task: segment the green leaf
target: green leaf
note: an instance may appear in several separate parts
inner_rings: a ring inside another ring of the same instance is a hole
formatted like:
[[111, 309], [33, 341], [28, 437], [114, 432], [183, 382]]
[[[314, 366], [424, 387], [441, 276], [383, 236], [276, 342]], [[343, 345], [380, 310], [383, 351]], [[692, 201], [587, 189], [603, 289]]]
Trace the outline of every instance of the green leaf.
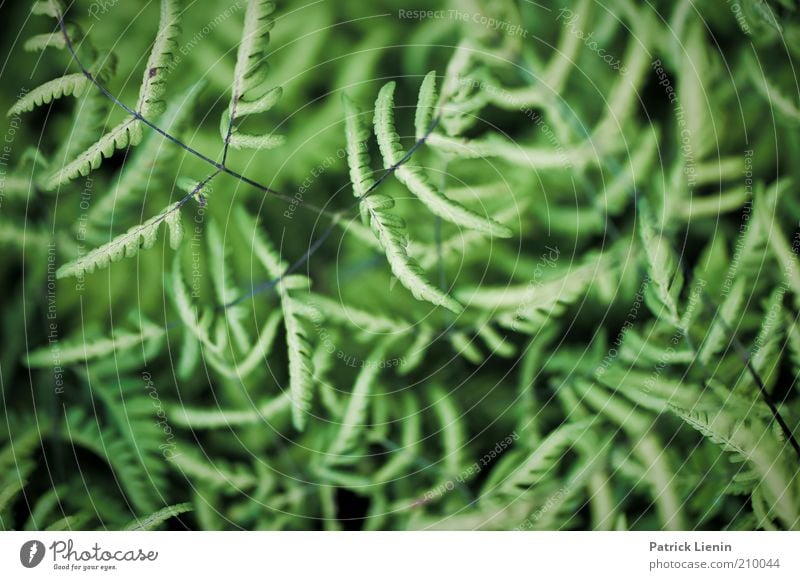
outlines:
[[392, 272], [404, 287], [410, 291], [415, 298], [443, 306], [458, 314], [462, 309], [461, 305], [453, 299], [433, 286], [425, 277], [421, 267], [408, 253], [408, 244], [405, 221], [388, 211], [394, 207], [394, 200], [386, 195], [367, 193], [374, 184], [366, 146], [368, 131], [361, 119], [362, 113], [354, 103], [345, 97], [344, 101], [346, 120], [347, 154], [354, 194], [360, 201], [361, 211], [384, 250]]
[[478, 214], [447, 197], [433, 186], [419, 167], [412, 167], [407, 164], [399, 165], [405, 155], [394, 125], [394, 96], [395, 82], [389, 82], [381, 88], [375, 106], [375, 132], [386, 169], [395, 168], [394, 175], [436, 215], [455, 224], [466, 228], [475, 229], [492, 236], [511, 237], [513, 232], [506, 226], [492, 219]]
[[131, 228], [125, 233], [118, 236], [107, 243], [91, 251], [86, 255], [61, 266], [57, 271], [57, 278], [81, 276], [87, 273], [92, 273], [96, 269], [105, 267], [126, 257], [135, 257], [141, 249], [149, 249], [155, 244], [160, 226], [166, 224], [169, 231], [169, 244], [175, 250], [183, 238], [183, 229], [181, 221], [180, 202], [176, 202], [167, 207], [159, 214], [139, 225]]

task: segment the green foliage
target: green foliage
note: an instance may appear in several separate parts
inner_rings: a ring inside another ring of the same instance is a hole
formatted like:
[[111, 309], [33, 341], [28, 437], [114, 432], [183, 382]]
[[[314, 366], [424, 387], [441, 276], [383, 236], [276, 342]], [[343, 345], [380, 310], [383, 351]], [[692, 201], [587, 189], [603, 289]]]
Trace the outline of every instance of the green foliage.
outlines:
[[506, 25], [485, 27], [472, 19], [398, 19], [398, 8], [432, 9], [423, 3], [310, 3], [289, 7], [263, 0], [207, 6], [168, 0], [144, 8], [128, 2], [109, 6], [99, 27], [80, 9], [49, 0], [8, 9], [23, 38], [8, 57], [6, 154], [0, 155], [0, 265], [6, 290], [1, 319], [0, 529], [154, 529], [800, 529], [800, 387], [800, 264], [797, 259], [798, 97], [791, 66], [799, 45], [797, 10], [788, 2], [741, 2], [741, 17], [712, 3], [569, 2], [556, 9], [510, 0], [446, 4]]

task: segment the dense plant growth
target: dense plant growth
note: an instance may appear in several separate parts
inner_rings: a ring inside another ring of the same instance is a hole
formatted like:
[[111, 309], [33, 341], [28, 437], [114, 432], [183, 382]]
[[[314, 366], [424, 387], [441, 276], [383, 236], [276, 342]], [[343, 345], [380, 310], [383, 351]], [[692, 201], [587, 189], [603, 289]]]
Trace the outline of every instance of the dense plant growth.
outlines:
[[8, 113], [0, 169], [0, 267], [5, 285], [0, 362], [0, 529], [57, 529], [795, 529], [800, 528], [800, 374], [799, 165], [800, 94], [793, 62], [800, 49], [800, 6], [792, 0], [638, 2], [629, 0], [400, 2], [153, 1], [142, 3], [37, 1], [3, 9], [16, 33], [4, 36], [3, 97]]

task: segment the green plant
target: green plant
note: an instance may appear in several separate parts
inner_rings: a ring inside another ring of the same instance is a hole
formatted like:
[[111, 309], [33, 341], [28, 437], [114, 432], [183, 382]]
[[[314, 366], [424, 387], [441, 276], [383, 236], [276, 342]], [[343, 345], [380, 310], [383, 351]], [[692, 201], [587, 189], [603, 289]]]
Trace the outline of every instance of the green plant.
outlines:
[[[96, 28], [76, 6], [37, 0], [28, 58], [12, 46], [15, 71], [31, 65], [40, 84], [9, 104], [9, 136], [14, 128], [14, 167], [4, 172], [0, 241], [11, 250], [1, 259], [4, 279], [2, 378], [0, 525], [3, 529], [173, 528], [230, 529], [797, 529], [800, 525], [799, 278], [796, 255], [798, 101], [791, 69], [798, 24], [793, 2], [747, 4], [742, 19], [701, 2], [639, 4], [626, 0], [584, 0], [548, 8], [518, 1], [452, 1], [430, 20], [420, 2], [280, 4], [255, 0], [207, 9], [161, 0], [159, 14], [119, 3]], [[740, 42], [749, 29], [770, 25], [751, 47]], [[120, 34], [127, 18], [137, 33]]]

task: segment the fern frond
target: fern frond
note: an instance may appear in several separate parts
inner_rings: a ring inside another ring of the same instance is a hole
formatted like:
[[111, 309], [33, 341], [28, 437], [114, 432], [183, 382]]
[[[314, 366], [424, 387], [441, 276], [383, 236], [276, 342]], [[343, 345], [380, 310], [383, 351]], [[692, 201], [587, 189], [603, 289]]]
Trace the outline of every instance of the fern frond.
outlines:
[[31, 13], [37, 15], [46, 15], [55, 18], [59, 18], [64, 12], [63, 5], [60, 0], [36, 0], [31, 7]]
[[327, 453], [326, 463], [343, 463], [356, 458], [343, 455], [352, 450], [359, 436], [366, 426], [370, 400], [380, 369], [379, 362], [383, 360], [389, 341], [383, 339], [370, 353], [364, 366], [359, 373], [349, 399], [336, 436], [333, 439]]
[[241, 463], [232, 465], [226, 461], [216, 461], [212, 464], [199, 454], [185, 449], [179, 448], [168, 461], [172, 466], [180, 472], [183, 477], [191, 476], [215, 489], [229, 490], [233, 489], [241, 491], [254, 488], [259, 484], [256, 476], [251, 469]]
[[229, 305], [225, 310], [224, 324], [228, 327], [227, 331], [232, 335], [238, 347], [243, 351], [248, 351], [249, 338], [241, 322], [247, 316], [242, 305], [235, 302], [240, 298], [240, 293], [231, 278], [232, 266], [230, 262], [230, 246], [225, 243], [216, 220], [211, 220], [207, 229], [208, 266], [218, 304]]
[[177, 0], [161, 0], [159, 25], [155, 40], [151, 49], [144, 72], [138, 100], [137, 112], [147, 119], [161, 115], [164, 111], [165, 106], [162, 98], [166, 91], [166, 77], [175, 60], [175, 54], [178, 48], [178, 37], [180, 33], [179, 17], [180, 13]]
[[86, 255], [64, 265], [57, 270], [57, 277], [61, 278], [82, 275], [93, 272], [96, 268], [106, 268], [111, 262], [116, 262], [125, 257], [132, 257], [137, 255], [141, 249], [149, 249], [156, 243], [158, 231], [162, 223], [166, 223], [169, 231], [169, 245], [176, 250], [183, 237], [183, 229], [180, 210], [180, 201], [165, 208], [162, 212], [138, 226], [132, 227], [125, 233], [118, 236], [107, 243], [91, 251]]
[[[203, 347], [214, 353], [218, 353], [222, 351], [223, 346], [220, 342], [216, 342], [211, 336], [210, 331], [214, 316], [210, 308], [200, 309], [192, 298], [185, 281], [181, 265], [180, 253], [176, 253], [173, 261], [171, 281], [171, 294], [178, 313], [187, 331], [192, 334]], [[224, 336], [218, 338], [224, 339]]]
[[267, 46], [270, 39], [270, 32], [274, 25], [274, 20], [271, 16], [275, 9], [275, 3], [269, 0], [248, 0], [244, 21], [244, 26], [240, 43], [238, 49], [232, 89], [232, 107], [238, 99], [242, 99], [252, 91], [258, 89], [266, 78], [267, 68], [265, 59]]
[[104, 159], [110, 158], [116, 151], [131, 146], [138, 145], [142, 138], [143, 134], [140, 124], [132, 117], [123, 121], [104, 135], [96, 142], [70, 162], [57, 171], [45, 181], [45, 188], [53, 189], [80, 176], [85, 176], [100, 166]]
[[[27, 51], [32, 52], [37, 52], [42, 51], [48, 48], [54, 48], [60, 50], [66, 49], [66, 42], [60, 29], [53, 32], [38, 34], [28, 38], [22, 47]], [[75, 36], [75, 27], [71, 25], [66, 25], [68, 35], [72, 38]]]
[[88, 417], [82, 409], [76, 408], [66, 412], [64, 435], [72, 445], [78, 445], [91, 451], [101, 458], [114, 470], [117, 482], [130, 498], [132, 505], [145, 513], [156, 509], [153, 491], [152, 474], [149, 474], [140, 450], [133, 451], [128, 441], [115, 431], [102, 427], [95, 417]]
[[[149, 132], [143, 139], [133, 155], [126, 162], [112, 190], [92, 204], [89, 210], [88, 220], [99, 235], [108, 231], [111, 227], [128, 208], [141, 201], [138, 195], [144, 194], [151, 182], [160, 177], [171, 167], [178, 154], [177, 148], [164, 146], [164, 138], [155, 132]], [[158, 126], [172, 134], [180, 134], [187, 126], [201, 90], [205, 85], [204, 81], [199, 81], [171, 99], [165, 111], [158, 119]], [[141, 179], [144, 174], [147, 178]]]
[[247, 353], [243, 360], [231, 366], [218, 355], [212, 351], [208, 352], [208, 362], [218, 371], [227, 377], [241, 380], [249, 375], [257, 369], [260, 363], [264, 362], [272, 347], [282, 316], [282, 312], [278, 310], [270, 314], [264, 325], [259, 331], [257, 341], [253, 344], [247, 346]]
[[289, 362], [289, 388], [292, 399], [292, 417], [294, 426], [300, 431], [305, 427], [306, 416], [310, 408], [313, 393], [314, 377], [312, 358], [313, 350], [308, 340], [304, 322], [307, 318], [307, 310], [303, 303], [294, 297], [290, 290], [307, 287], [309, 282], [305, 276], [293, 275], [283, 278], [287, 266], [265, 237], [258, 230], [257, 224], [242, 208], [238, 208], [236, 216], [244, 232], [252, 232], [250, 239], [254, 254], [274, 280], [279, 281], [276, 288], [280, 296], [285, 328]]
[[404, 376], [414, 371], [423, 361], [427, 350], [435, 339], [435, 334], [433, 329], [427, 325], [423, 325], [417, 329], [412, 343], [408, 349], [398, 370], [399, 376]]
[[455, 294], [459, 299], [471, 307], [494, 312], [497, 321], [502, 327], [533, 334], [565, 311], [567, 307], [585, 296], [597, 273], [607, 266], [607, 256], [600, 255], [554, 279], [532, 284], [498, 287], [466, 288]]
[[289, 392], [283, 392], [274, 398], [259, 405], [256, 409], [248, 410], [217, 409], [211, 410], [204, 408], [194, 408], [182, 406], [175, 406], [171, 411], [170, 416], [177, 425], [197, 430], [225, 428], [253, 425], [262, 425], [273, 421], [280, 415], [290, 410], [291, 406], [291, 398]]
[[[161, 14], [158, 32], [149, 56], [140, 88], [136, 112], [146, 119], [160, 115], [164, 110], [163, 96], [166, 90], [165, 77], [174, 60], [178, 35], [180, 30], [178, 20], [179, 13], [176, 0], [161, 0]], [[143, 130], [138, 118], [132, 115], [123, 121], [104, 135], [76, 158], [61, 168], [45, 181], [45, 188], [53, 189], [80, 176], [85, 176], [100, 166], [104, 160], [112, 156], [117, 150], [138, 145], [143, 138]]]
[[709, 364], [713, 356], [727, 347], [730, 343], [731, 338], [730, 333], [731, 324], [735, 326], [735, 322], [742, 311], [742, 306], [744, 298], [745, 285], [743, 280], [739, 280], [734, 284], [717, 312], [698, 353], [698, 359], [705, 365]]
[[444, 454], [443, 462], [446, 473], [451, 477], [458, 475], [467, 463], [464, 456], [468, 439], [462, 411], [457, 405], [453, 396], [440, 386], [436, 385], [431, 389], [430, 398], [432, 406], [440, 427], [441, 438]]
[[768, 510], [784, 523], [787, 529], [797, 529], [800, 524], [800, 505], [792, 487], [796, 484], [796, 468], [793, 460], [785, 461], [783, 450], [777, 443], [769, 430], [761, 422], [752, 421], [748, 423], [743, 420], [731, 418], [724, 408], [709, 413], [673, 408], [674, 412], [689, 425], [711, 441], [750, 465], [759, 481], [758, 485], [769, 506]]
[[424, 139], [427, 135], [429, 131], [434, 117], [436, 102], [436, 71], [430, 71], [424, 78], [420, 87], [415, 115], [415, 136], [418, 141]]
[[44, 433], [39, 429], [28, 428], [17, 435], [0, 450], [0, 530], [9, 530], [13, 527], [8, 523], [9, 519], [6, 515], [11, 506], [12, 502], [25, 487], [31, 474], [38, 464], [31, 457], [41, 443], [41, 439], [47, 430], [45, 425]]
[[390, 460], [381, 467], [375, 474], [374, 480], [379, 484], [386, 482], [390, 483], [404, 473], [406, 469], [416, 461], [420, 455], [419, 444], [423, 441], [422, 424], [422, 415], [413, 397], [406, 395], [403, 399], [403, 415], [404, 419], [401, 426], [402, 430], [399, 449], [395, 450]]
[[220, 121], [220, 133], [226, 144], [235, 149], [272, 149], [282, 144], [285, 139], [280, 135], [255, 135], [240, 133], [235, 124], [236, 119], [253, 114], [266, 112], [274, 106], [282, 94], [282, 89], [278, 87], [265, 91], [262, 87], [267, 75], [266, 49], [270, 39], [270, 32], [275, 22], [271, 15], [275, 9], [274, 2], [267, 0], [249, 0], [246, 10], [242, 35], [238, 50], [231, 92], [231, 100]]
[[748, 54], [745, 60], [746, 69], [749, 74], [752, 83], [758, 93], [776, 110], [788, 120], [794, 123], [800, 123], [800, 104], [797, 100], [770, 81], [754, 56]]
[[149, 515], [142, 518], [138, 518], [132, 521], [125, 527], [125, 531], [143, 531], [156, 529], [168, 520], [179, 515], [193, 510], [192, 504], [187, 503], [178, 504], [167, 506]]
[[[784, 288], [778, 287], [770, 294], [769, 299], [765, 301], [764, 314], [755, 342], [751, 358], [752, 367], [763, 382], [767, 391], [771, 391], [774, 383], [778, 377], [778, 371], [782, 357], [784, 330], [782, 322], [783, 304], [785, 293]], [[745, 375], [748, 381], [755, 381], [754, 377], [749, 373]]]
[[[484, 217], [448, 198], [434, 187], [419, 167], [412, 167], [407, 164], [399, 164], [405, 155], [394, 122], [394, 92], [396, 83], [392, 81], [382, 86], [375, 104], [375, 132], [386, 169], [395, 168], [395, 176], [436, 215], [459, 226], [478, 230], [490, 235], [500, 237], [512, 237], [512, 231], [506, 226], [490, 218]], [[421, 98], [426, 101], [433, 101], [430, 95], [422, 94]], [[429, 109], [431, 104], [425, 101], [422, 108]], [[420, 115], [424, 119], [430, 113], [426, 111]], [[430, 88], [425, 87], [429, 93]]]
[[392, 333], [397, 335], [404, 334], [416, 330], [416, 324], [397, 318], [392, 318], [379, 312], [369, 312], [319, 294], [312, 293], [303, 301], [316, 311], [318, 316], [334, 322], [352, 327], [356, 327], [362, 331], [374, 334]]
[[[165, 330], [157, 325], [148, 324], [139, 332], [116, 332], [112, 338], [105, 338], [92, 342], [80, 340], [66, 340], [58, 342], [58, 360], [60, 364], [67, 365], [106, 357], [115, 353], [127, 350], [144, 342], [159, 339], [164, 336]], [[46, 347], [32, 352], [26, 356], [25, 364], [32, 368], [44, 368], [52, 366], [55, 354], [51, 347]]]
[[10, 116], [32, 111], [37, 107], [50, 103], [64, 96], [79, 95], [92, 84], [87, 77], [81, 73], [71, 73], [44, 83], [32, 90], [20, 99], [9, 109], [8, 114]]
[[800, 266], [793, 243], [789, 242], [780, 225], [777, 221], [779, 199], [793, 189], [797, 190], [797, 186], [791, 179], [781, 179], [775, 181], [766, 192], [762, 184], [756, 188], [756, 202], [759, 206], [759, 210], [756, 214], [762, 231], [768, 232], [769, 243], [776, 258], [783, 269], [783, 273], [794, 294], [796, 304], [800, 305]]
[[668, 321], [679, 327], [681, 319], [678, 309], [678, 300], [684, 281], [682, 272], [673, 251], [664, 235], [658, 231], [658, 225], [647, 201], [643, 199], [639, 203], [639, 233], [646, 260], [647, 269], [650, 281], [646, 293], [646, 302], [655, 315]]
[[[492, 133], [484, 137], [478, 137], [471, 139], [449, 136], [434, 132], [429, 137], [427, 143], [433, 148], [450, 155], [457, 159], [474, 159], [497, 158], [502, 159], [512, 164], [528, 169], [543, 170], [547, 169], [568, 171], [575, 168], [580, 169], [590, 165], [597, 165], [601, 160], [593, 149], [585, 144], [563, 149], [541, 146], [531, 146], [517, 143], [504, 136]], [[608, 153], [613, 153], [617, 149], [611, 149]]]
[[344, 96], [346, 123], [347, 153], [354, 194], [360, 201], [361, 211], [384, 250], [391, 270], [404, 287], [408, 289], [415, 298], [443, 306], [456, 313], [462, 310], [462, 306], [452, 298], [435, 287], [425, 278], [421, 267], [408, 253], [405, 220], [387, 211], [394, 207], [394, 200], [386, 195], [368, 193], [375, 182], [370, 168], [366, 142], [369, 132], [360, 119], [362, 114], [356, 104]]
[[514, 498], [533, 488], [544, 479], [551, 477], [558, 464], [567, 450], [574, 446], [579, 438], [587, 436], [591, 433], [590, 423], [583, 421], [566, 424], [558, 428], [549, 434], [536, 448], [531, 455], [500, 483], [495, 491], [496, 495]]
[[292, 396], [293, 422], [297, 429], [301, 430], [305, 427], [307, 413], [310, 409], [313, 390], [314, 377], [312, 363], [312, 349], [308, 340], [299, 311], [293, 299], [285, 297], [281, 302], [284, 316], [289, 363], [290, 388]]

